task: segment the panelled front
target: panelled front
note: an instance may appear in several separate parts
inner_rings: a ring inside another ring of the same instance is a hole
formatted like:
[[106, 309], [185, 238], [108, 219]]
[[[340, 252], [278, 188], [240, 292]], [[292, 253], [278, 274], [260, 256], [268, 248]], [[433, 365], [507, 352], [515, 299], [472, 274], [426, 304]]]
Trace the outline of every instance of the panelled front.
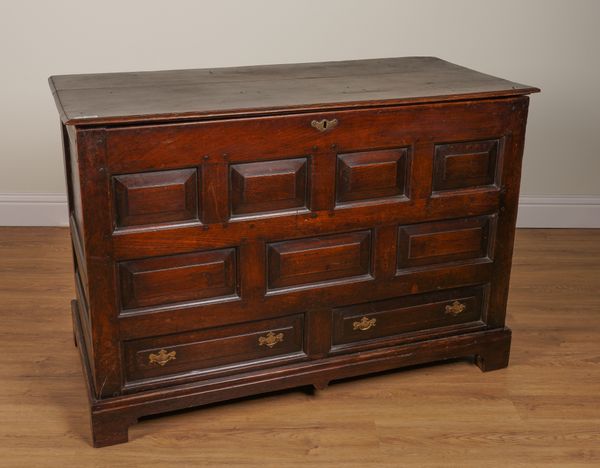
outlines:
[[[323, 308], [331, 310], [332, 344], [345, 347], [356, 341], [386, 339], [423, 330], [484, 323], [484, 299], [492, 296], [483, 285], [493, 282], [496, 232], [502, 201], [502, 173], [507, 163], [521, 155], [511, 141], [528, 102], [523, 98], [490, 101], [242, 119], [108, 129], [106, 148], [112, 183], [114, 230], [112, 234], [121, 310], [120, 325], [128, 382], [169, 376], [175, 381], [187, 373], [261, 359], [259, 352], [272, 351], [255, 345], [267, 328], [240, 334], [241, 324], [269, 320], [293, 320], [293, 330], [282, 332], [300, 343], [318, 331], [305, 329], [304, 314]], [[300, 352], [303, 348], [289, 343], [279, 347], [283, 354]], [[320, 131], [312, 122], [335, 119], [337, 123]], [[378, 325], [361, 331], [362, 317], [375, 319]], [[466, 309], [455, 315], [445, 311], [457, 301]], [[169, 360], [163, 365], [150, 362], [150, 356]]]
[[[334, 112], [339, 125], [322, 132], [310, 125], [311, 121], [328, 114], [312, 114], [109, 129], [106, 134], [109, 168], [115, 180], [138, 173], [154, 173], [168, 178], [169, 172], [197, 170], [197, 220], [186, 207], [183, 195], [191, 197], [192, 190], [178, 190], [178, 214], [183, 220], [156, 223], [161, 229], [138, 223], [135, 229], [114, 232], [115, 255], [120, 259], [186, 252], [224, 245], [242, 238], [274, 241], [369, 228], [402, 220], [404, 224], [489, 213], [497, 209], [501, 197], [500, 174], [504, 170], [503, 153], [519, 119], [513, 116], [527, 104], [522, 98], [426, 106], [409, 106], [391, 109]], [[147, 206], [160, 206], [154, 193], [146, 190], [143, 197]], [[175, 245], [168, 240], [187, 240]], [[373, 209], [380, 204], [385, 209]]]

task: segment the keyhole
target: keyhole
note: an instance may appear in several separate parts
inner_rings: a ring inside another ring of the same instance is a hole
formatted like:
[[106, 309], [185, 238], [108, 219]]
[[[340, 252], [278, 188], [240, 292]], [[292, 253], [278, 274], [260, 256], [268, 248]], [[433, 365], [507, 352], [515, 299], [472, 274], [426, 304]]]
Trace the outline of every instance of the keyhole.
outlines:
[[328, 123], [326, 119], [323, 123], [323, 128], [326, 129], [328, 125]]

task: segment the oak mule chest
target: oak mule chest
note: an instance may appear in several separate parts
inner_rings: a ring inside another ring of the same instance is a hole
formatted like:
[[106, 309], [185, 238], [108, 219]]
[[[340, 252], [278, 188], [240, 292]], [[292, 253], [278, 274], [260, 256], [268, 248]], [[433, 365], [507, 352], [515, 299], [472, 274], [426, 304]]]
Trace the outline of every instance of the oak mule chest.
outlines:
[[528, 100], [538, 89], [489, 76], [431, 57], [403, 58], [236, 68], [57, 76], [49, 80], [61, 116], [77, 298], [72, 303], [74, 332], [88, 385], [94, 446], [127, 442], [129, 426], [142, 416], [308, 384], [322, 390], [332, 380], [422, 363], [472, 355], [482, 371], [503, 368], [508, 362], [511, 334], [505, 319]]

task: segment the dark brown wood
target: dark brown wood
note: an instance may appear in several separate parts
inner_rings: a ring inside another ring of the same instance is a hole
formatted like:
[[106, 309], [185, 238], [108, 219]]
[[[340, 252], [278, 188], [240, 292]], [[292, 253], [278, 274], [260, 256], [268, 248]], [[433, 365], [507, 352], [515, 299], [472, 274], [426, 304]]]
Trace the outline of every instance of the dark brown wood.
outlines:
[[370, 267], [369, 263], [371, 254], [371, 236], [369, 231], [358, 232], [304, 239], [284, 241], [268, 245], [268, 264], [267, 269], [269, 289], [300, 285], [308, 285], [335, 279], [359, 276], [369, 274]]
[[[126, 314], [120, 316], [121, 334], [122, 339], [141, 338], [155, 334], [157, 329], [165, 334], [224, 325], [234, 322], [271, 318], [280, 316], [282, 310], [289, 311], [317, 309], [326, 307], [351, 305], [367, 301], [381, 300], [391, 297], [420, 293], [461, 286], [477, 284], [488, 281], [492, 277], [493, 263], [488, 262], [471, 264], [448, 265], [442, 268], [416, 271], [409, 269], [410, 273], [398, 272], [394, 278], [378, 280], [369, 275], [365, 275], [304, 286], [270, 290], [265, 295], [264, 276], [264, 263], [254, 260], [264, 255], [264, 245], [255, 244], [240, 250], [240, 257], [245, 257], [251, 260], [240, 261], [241, 293], [240, 298], [228, 297], [205, 302], [186, 303], [184, 307], [160, 306], [149, 308], [140, 313]], [[394, 262], [393, 254], [390, 261]]]
[[338, 155], [337, 184], [337, 202], [344, 202], [405, 195], [407, 183], [408, 151], [405, 147], [401, 149], [384, 150], [343, 154]]
[[434, 191], [463, 189], [496, 184], [499, 172], [498, 167], [499, 159], [498, 155], [500, 144], [500, 140], [467, 142], [451, 144], [436, 145], [434, 159], [433, 186]]
[[425, 266], [460, 261], [481, 259], [485, 261], [490, 259], [490, 240], [493, 236], [495, 225], [495, 215], [489, 215], [480, 217], [401, 226], [399, 230], [398, 243], [398, 269], [402, 270], [412, 267]]
[[[185, 372], [202, 370], [203, 376], [209, 375], [224, 371], [223, 367], [228, 366], [227, 373], [246, 371], [258, 367], [281, 365], [282, 360], [274, 357], [294, 354], [303, 358], [303, 328], [304, 318], [302, 314], [282, 318], [173, 335], [126, 342], [124, 348], [126, 380], [127, 384], [134, 381], [154, 379], [164, 376], [180, 374]], [[160, 350], [169, 350], [171, 357]], [[160, 356], [165, 356], [161, 362]]]
[[[82, 215], [79, 225], [76, 218], [70, 217], [76, 222], [74, 229], [83, 233], [82, 239], [87, 275], [87, 284], [77, 290], [82, 291], [87, 295], [78, 295], [78, 299], [82, 304], [82, 309], [90, 327], [83, 333], [88, 339], [89, 354], [93, 357], [90, 365], [93, 369], [94, 391], [99, 398], [106, 398], [119, 395], [122, 387], [121, 360], [118, 317], [119, 313], [118, 298], [115, 290], [116, 280], [116, 270], [112, 255], [112, 246], [109, 232], [113, 230], [115, 216], [113, 210], [110, 175], [106, 167], [106, 147], [105, 132], [101, 129], [76, 129], [76, 139], [80, 186]], [[82, 280], [81, 276], [76, 276], [76, 284], [81, 284]], [[78, 212], [69, 207], [75, 214]]]
[[153, 225], [172, 222], [193, 220], [198, 219], [197, 169], [183, 169], [179, 170], [152, 172], [114, 176], [114, 185], [116, 212], [115, 221], [117, 227], [122, 227], [140, 225]]
[[430, 57], [235, 69], [53, 77], [51, 83], [62, 117], [77, 300], [72, 304], [75, 334], [89, 388], [95, 446], [127, 441], [127, 427], [142, 416], [301, 385], [324, 389], [333, 380], [402, 366], [471, 355], [484, 371], [507, 366], [511, 332], [504, 325], [528, 99], [525, 95], [537, 89], [496, 79]]
[[[332, 110], [302, 114], [188, 122], [168, 125], [154, 124], [127, 126], [111, 126], [106, 128], [106, 149], [111, 173], [147, 172], [159, 169], [177, 169], [198, 166], [209, 167], [219, 164], [249, 163], [307, 157], [311, 157], [311, 165], [331, 165], [331, 171], [336, 171], [336, 159], [333, 155], [409, 147], [419, 143], [428, 143], [427, 158], [431, 159], [438, 142], [488, 140], [494, 136], [508, 138], [511, 130], [517, 130], [514, 115], [521, 98], [503, 98], [476, 101], [441, 103], [340, 111]], [[322, 133], [310, 125], [312, 120], [337, 119], [339, 125]], [[313, 174], [320, 175], [323, 171], [319, 168]], [[335, 189], [335, 180], [329, 186]], [[432, 176], [430, 171], [428, 178], [430, 184]], [[224, 189], [228, 182], [224, 179]]]
[[307, 204], [307, 158], [301, 158], [285, 160], [231, 165], [231, 213], [235, 215], [305, 208]]
[[[422, 295], [414, 295], [361, 304], [333, 310], [333, 345], [342, 345], [350, 343], [393, 337], [402, 339], [401, 335], [412, 332], [430, 331], [444, 327], [448, 327], [480, 321], [483, 314], [484, 287], [474, 287], [441, 291]], [[459, 308], [456, 313], [450, 313], [455, 302], [463, 309]]]
[[382, 59], [210, 69], [58, 76], [51, 77], [50, 82], [63, 122], [69, 124], [88, 124], [190, 119], [236, 115], [268, 114], [314, 109], [347, 108], [485, 98], [497, 96], [515, 96], [540, 91], [536, 88], [487, 75], [432, 57], [404, 57]]
[[235, 294], [237, 285], [236, 270], [236, 254], [233, 248], [220, 250], [151, 258], [135, 261], [123, 262], [119, 264], [120, 289], [121, 304], [123, 309], [132, 309], [157, 305], [183, 302]]

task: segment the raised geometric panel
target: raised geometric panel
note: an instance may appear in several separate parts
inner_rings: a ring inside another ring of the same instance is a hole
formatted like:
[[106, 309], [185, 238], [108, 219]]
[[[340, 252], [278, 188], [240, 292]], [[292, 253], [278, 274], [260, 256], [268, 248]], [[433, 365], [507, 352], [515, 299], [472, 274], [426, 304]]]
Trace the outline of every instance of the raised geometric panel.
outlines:
[[490, 240], [495, 222], [495, 215], [411, 225], [399, 227], [397, 264], [399, 269], [429, 265], [491, 257]]
[[115, 198], [116, 218], [115, 223], [117, 227], [122, 227], [194, 220], [198, 219], [197, 173], [196, 169], [182, 169], [178, 170], [161, 171], [114, 176], [113, 183]]
[[267, 250], [268, 272], [268, 288], [277, 288], [318, 283], [343, 278], [359, 276], [368, 274], [370, 270], [369, 266], [371, 253], [371, 235], [369, 230], [357, 232], [340, 234], [303, 239], [284, 241], [268, 245]]
[[230, 173], [231, 195], [231, 215], [240, 215], [265, 212], [271, 212], [306, 207], [307, 171], [307, 158], [301, 158], [232, 165]]
[[436, 145], [435, 150], [433, 174], [433, 192], [495, 185], [497, 181], [499, 154], [499, 139], [469, 142]]
[[218, 250], [121, 262], [119, 266], [120, 290], [122, 309], [130, 309], [232, 295], [236, 292], [236, 261], [235, 248]]
[[408, 153], [408, 148], [393, 149], [342, 154], [338, 155], [336, 198], [337, 202], [348, 202], [358, 200], [366, 200], [405, 195], [407, 183]]

